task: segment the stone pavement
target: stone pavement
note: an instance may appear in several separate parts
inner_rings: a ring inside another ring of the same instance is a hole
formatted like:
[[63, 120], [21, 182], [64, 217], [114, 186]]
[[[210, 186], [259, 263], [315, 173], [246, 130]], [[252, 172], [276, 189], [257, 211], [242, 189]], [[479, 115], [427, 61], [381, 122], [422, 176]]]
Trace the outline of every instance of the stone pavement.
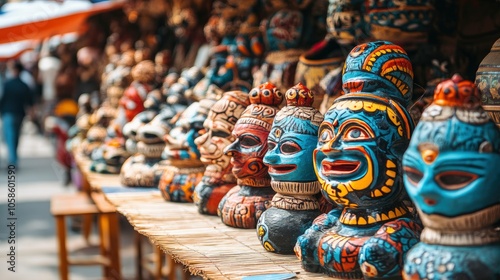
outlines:
[[[55, 160], [53, 145], [49, 139], [37, 133], [35, 127], [29, 122], [25, 122], [19, 148], [20, 155], [19, 168], [16, 172], [16, 194], [15, 215], [16, 219], [15, 237], [16, 253], [15, 272], [9, 271], [9, 243], [9, 235], [8, 204], [6, 149], [2, 139], [0, 146], [0, 279], [5, 280], [29, 279], [44, 280], [59, 280], [57, 246], [55, 234], [55, 222], [49, 211], [50, 207], [50, 197], [54, 194], [76, 192], [76, 186], [63, 186], [63, 171]], [[121, 248], [120, 253], [123, 279], [135, 279], [135, 252], [133, 246], [134, 231], [125, 219], [121, 216], [120, 221], [121, 233], [120, 240]], [[99, 266], [70, 266], [70, 280], [89, 279], [101, 279], [102, 271]], [[77, 250], [85, 247], [85, 242], [79, 233], [72, 232], [68, 228], [68, 250]], [[93, 247], [82, 251], [97, 251], [99, 247]], [[92, 239], [96, 245], [97, 236], [94, 231]], [[0, 139], [4, 137], [0, 134]]]

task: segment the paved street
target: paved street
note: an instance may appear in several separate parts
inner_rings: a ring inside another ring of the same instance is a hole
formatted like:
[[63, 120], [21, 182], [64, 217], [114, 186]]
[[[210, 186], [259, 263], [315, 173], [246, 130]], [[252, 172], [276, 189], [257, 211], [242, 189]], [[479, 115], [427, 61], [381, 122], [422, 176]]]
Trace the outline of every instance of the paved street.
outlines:
[[[2, 139], [0, 149], [0, 280], [19, 279], [51, 280], [59, 279], [58, 270], [57, 247], [54, 220], [49, 211], [49, 204], [50, 198], [53, 194], [74, 192], [77, 188], [73, 185], [63, 186], [63, 173], [54, 158], [54, 150], [50, 140], [36, 133], [35, 127], [30, 123], [25, 123], [20, 144], [20, 156], [19, 167], [16, 171], [16, 178], [15, 229], [15, 237], [9, 239], [10, 230], [9, 225], [7, 200], [8, 199], [6, 149]], [[120, 217], [122, 235], [120, 240], [121, 248], [122, 275], [127, 279], [135, 279], [134, 259], [134, 252], [132, 243], [133, 230], [123, 217]], [[100, 266], [91, 266], [87, 267], [71, 266], [70, 271], [70, 280], [86, 279], [101, 279], [102, 272]], [[68, 228], [69, 250], [86, 251], [90, 250], [77, 250], [85, 247], [85, 242], [79, 233], [71, 232]], [[15, 258], [15, 272], [9, 271], [9, 246], [8, 241], [14, 239], [16, 247]], [[97, 241], [95, 232], [92, 240]], [[89, 249], [97, 252], [97, 247]]]

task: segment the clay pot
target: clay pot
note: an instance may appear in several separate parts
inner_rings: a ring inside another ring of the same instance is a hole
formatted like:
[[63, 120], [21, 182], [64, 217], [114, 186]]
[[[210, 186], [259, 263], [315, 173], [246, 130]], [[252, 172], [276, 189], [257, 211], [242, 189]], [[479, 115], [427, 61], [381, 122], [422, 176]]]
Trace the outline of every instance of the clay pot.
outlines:
[[314, 100], [313, 107], [319, 109], [325, 94], [331, 95], [335, 94], [331, 92], [326, 92], [326, 87], [321, 84], [330, 82], [323, 79], [333, 70], [342, 68], [345, 59], [340, 47], [335, 40], [325, 40], [300, 56], [295, 73], [295, 83], [302, 83], [314, 93]]

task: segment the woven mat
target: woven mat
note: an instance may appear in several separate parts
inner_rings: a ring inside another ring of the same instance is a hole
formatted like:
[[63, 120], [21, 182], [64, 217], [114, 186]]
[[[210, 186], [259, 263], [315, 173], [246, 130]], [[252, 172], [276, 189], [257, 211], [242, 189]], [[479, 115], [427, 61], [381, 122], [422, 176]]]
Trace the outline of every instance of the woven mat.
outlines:
[[[104, 192], [106, 197], [139, 233], [148, 237], [152, 243], [158, 246], [178, 262], [182, 263], [192, 274], [201, 276], [205, 279], [240, 279], [246, 276], [251, 276], [282, 273], [291, 273], [296, 274], [296, 279], [326, 279], [326, 275], [305, 272], [301, 267], [298, 259], [293, 255], [279, 255], [265, 251], [258, 239], [256, 229], [239, 229], [226, 226], [221, 222], [219, 217], [203, 215], [199, 214], [195, 206], [189, 203], [178, 203], [166, 202], [162, 197], [159, 191], [126, 192], [121, 185], [118, 175], [100, 174], [89, 171], [90, 162], [88, 158], [75, 154], [75, 161], [85, 177], [88, 181], [92, 191]], [[117, 187], [116, 192], [109, 189]]]
[[219, 217], [209, 216], [199, 214], [195, 206], [187, 203], [179, 203], [165, 202], [160, 193], [153, 193], [110, 193], [105, 195], [109, 201], [117, 207], [117, 211], [123, 214], [138, 232], [146, 236], [155, 244], [177, 261], [185, 265], [189, 270], [191, 274], [201, 276], [205, 279], [240, 279], [245, 276], [281, 273], [295, 273], [298, 279], [315, 279], [326, 278], [325, 275], [305, 272], [301, 267], [298, 259], [293, 255], [279, 255], [265, 251], [257, 237], [256, 230], [232, 228], [222, 224]]
[[90, 190], [99, 192], [101, 191], [101, 187], [106, 186], [121, 186], [120, 179], [118, 175], [112, 174], [102, 174], [90, 171], [91, 160], [87, 157], [86, 157], [79, 153], [74, 153], [74, 159], [77, 166], [86, 180], [88, 181], [90, 186]]

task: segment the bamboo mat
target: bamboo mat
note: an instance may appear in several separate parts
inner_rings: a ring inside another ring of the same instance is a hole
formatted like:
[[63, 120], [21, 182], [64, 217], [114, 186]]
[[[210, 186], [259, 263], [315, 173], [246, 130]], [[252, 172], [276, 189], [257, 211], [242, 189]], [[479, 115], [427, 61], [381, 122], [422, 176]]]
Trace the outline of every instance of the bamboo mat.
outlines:
[[121, 186], [120, 179], [118, 175], [114, 174], [103, 174], [90, 171], [91, 160], [80, 153], [74, 153], [74, 159], [76, 164], [82, 175], [88, 182], [90, 186], [90, 191], [101, 192], [101, 188], [104, 186]]
[[[181, 263], [194, 275], [198, 275], [206, 279], [240, 279], [246, 276], [250, 276], [281, 273], [291, 273], [296, 274], [296, 279], [332, 279], [322, 274], [310, 273], [304, 271], [295, 255], [279, 255], [265, 251], [258, 239], [256, 229], [239, 229], [226, 226], [221, 222], [219, 217], [199, 214], [194, 204], [167, 202], [163, 199], [159, 190], [149, 190], [142, 192], [129, 192], [120, 184], [119, 175], [100, 174], [89, 171], [90, 160], [86, 157], [75, 154], [75, 161], [82, 174], [87, 180], [93, 192], [103, 192], [107, 200], [116, 207], [117, 211], [125, 216], [136, 231], [150, 239], [152, 243], [158, 246], [176, 261]], [[117, 192], [109, 191], [115, 187]]]
[[258, 240], [256, 230], [232, 228], [222, 224], [219, 217], [209, 216], [199, 214], [195, 206], [187, 203], [165, 202], [160, 193], [151, 193], [114, 193], [106, 194], [107, 199], [116, 206], [118, 212], [125, 216], [138, 232], [146, 236], [166, 253], [187, 267], [191, 274], [201, 276], [205, 279], [240, 279], [244, 276], [280, 273], [295, 273], [297, 279], [314, 279], [327, 278], [322, 274], [310, 273], [306, 272], [301, 268], [299, 260], [293, 255], [280, 255], [268, 252], [264, 249]]

